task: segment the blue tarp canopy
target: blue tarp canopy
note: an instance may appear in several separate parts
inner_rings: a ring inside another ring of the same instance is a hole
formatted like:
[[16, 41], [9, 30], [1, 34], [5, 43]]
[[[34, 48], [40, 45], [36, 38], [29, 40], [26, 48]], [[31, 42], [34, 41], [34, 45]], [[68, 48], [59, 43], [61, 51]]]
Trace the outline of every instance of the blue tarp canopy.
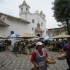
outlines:
[[14, 34], [12, 34], [7, 37], [8, 38], [16, 38], [20, 35]]
[[52, 36], [48, 36], [44, 38], [44, 40], [48, 40], [52, 38]]

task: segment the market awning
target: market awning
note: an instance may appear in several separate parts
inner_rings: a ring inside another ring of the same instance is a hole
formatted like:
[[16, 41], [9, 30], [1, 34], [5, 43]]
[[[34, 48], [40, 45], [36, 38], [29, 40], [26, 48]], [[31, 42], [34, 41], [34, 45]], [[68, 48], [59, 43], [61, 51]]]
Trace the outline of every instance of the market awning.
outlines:
[[69, 38], [70, 36], [70, 35], [60, 34], [62, 35], [58, 35], [53, 37], [54, 39], [61, 38]]
[[24, 34], [19, 36], [19, 37], [26, 38], [35, 38], [39, 37], [32, 34], [26, 33]]
[[5, 35], [0, 35], [1, 40], [3, 38], [7, 38], [7, 36]]

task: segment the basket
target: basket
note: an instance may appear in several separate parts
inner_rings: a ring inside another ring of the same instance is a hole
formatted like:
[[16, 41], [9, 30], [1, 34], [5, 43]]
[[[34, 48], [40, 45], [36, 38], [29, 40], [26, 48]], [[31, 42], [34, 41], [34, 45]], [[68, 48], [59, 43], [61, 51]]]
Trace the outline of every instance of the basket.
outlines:
[[64, 52], [58, 52], [57, 57], [57, 59], [62, 60], [66, 59], [66, 53]]
[[48, 57], [47, 59], [47, 63], [50, 64], [55, 64], [56, 62], [54, 58], [52, 57]]

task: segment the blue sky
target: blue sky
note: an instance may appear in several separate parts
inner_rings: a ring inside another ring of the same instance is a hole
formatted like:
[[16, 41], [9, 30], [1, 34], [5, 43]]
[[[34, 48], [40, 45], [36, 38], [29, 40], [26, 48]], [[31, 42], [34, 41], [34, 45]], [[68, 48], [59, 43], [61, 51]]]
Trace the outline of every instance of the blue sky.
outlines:
[[[40, 12], [42, 9], [43, 12], [46, 16], [46, 28], [57, 28], [58, 27], [57, 23], [58, 24], [58, 22], [56, 22], [55, 18], [53, 16], [53, 10], [51, 8], [53, 7], [52, 2], [55, 0], [25, 0], [26, 2], [31, 8], [30, 9], [31, 13], [33, 13], [38, 9]], [[22, 4], [22, 3], [24, 0], [0, 0], [0, 12], [10, 15], [14, 16], [19, 17], [19, 5]]]

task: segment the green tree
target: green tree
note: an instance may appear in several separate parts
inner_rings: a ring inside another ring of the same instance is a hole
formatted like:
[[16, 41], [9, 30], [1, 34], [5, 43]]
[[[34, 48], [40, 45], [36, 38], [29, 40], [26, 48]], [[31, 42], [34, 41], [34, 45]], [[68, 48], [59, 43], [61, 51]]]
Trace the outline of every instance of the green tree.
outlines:
[[66, 26], [69, 36], [70, 34], [70, 0], [54, 0], [53, 5], [54, 5], [52, 9], [54, 10], [54, 16], [57, 21], [57, 22], [61, 22], [62, 24], [62, 25]]

